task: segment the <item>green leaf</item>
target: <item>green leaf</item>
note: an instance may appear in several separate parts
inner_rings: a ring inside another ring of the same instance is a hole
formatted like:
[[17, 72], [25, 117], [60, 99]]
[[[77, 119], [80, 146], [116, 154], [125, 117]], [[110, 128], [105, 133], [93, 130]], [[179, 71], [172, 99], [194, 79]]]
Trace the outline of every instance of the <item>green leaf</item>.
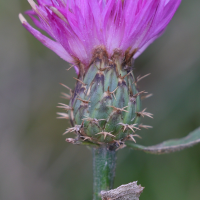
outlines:
[[196, 145], [198, 143], [200, 143], [200, 126], [199, 128], [190, 133], [189, 135], [183, 138], [179, 139], [177, 139], [169, 140], [153, 146], [149, 146], [147, 147], [140, 145], [133, 143], [135, 142], [130, 141], [126, 141], [125, 143], [127, 147], [137, 150], [141, 150], [147, 153], [156, 154], [162, 154], [169, 153], [182, 150], [189, 147]]

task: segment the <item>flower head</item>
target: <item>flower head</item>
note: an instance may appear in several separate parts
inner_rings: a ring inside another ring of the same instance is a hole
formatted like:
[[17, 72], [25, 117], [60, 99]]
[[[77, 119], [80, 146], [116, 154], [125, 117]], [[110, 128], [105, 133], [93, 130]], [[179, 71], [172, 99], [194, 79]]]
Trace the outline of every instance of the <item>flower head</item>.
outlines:
[[37, 27], [47, 32], [52, 39], [48, 38], [32, 27], [30, 25], [20, 13], [20, 19], [24, 27], [33, 34], [36, 38], [66, 61], [74, 65], [77, 72], [79, 71], [77, 63], [81, 63], [84, 67], [85, 70], [87, 70], [91, 61], [95, 47], [102, 46], [107, 50], [108, 57], [112, 57], [114, 51], [119, 50], [123, 53], [128, 52], [134, 58], [138, 57], [148, 46], [152, 42], [161, 35], [170, 21], [179, 5], [182, 0], [37, 0], [38, 4], [37, 4], [32, 0], [28, 0], [32, 8], [32, 10], [26, 12], [31, 18]]

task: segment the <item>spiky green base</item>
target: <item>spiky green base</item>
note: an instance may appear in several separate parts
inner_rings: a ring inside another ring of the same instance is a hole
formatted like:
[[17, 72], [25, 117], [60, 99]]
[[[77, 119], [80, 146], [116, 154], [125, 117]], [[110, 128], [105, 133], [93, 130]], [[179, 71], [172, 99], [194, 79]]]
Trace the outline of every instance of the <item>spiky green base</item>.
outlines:
[[111, 150], [123, 147], [124, 141], [130, 139], [135, 141], [134, 137], [139, 135], [135, 135], [134, 132], [140, 128], [138, 124], [141, 116], [150, 115], [150, 114], [140, 110], [141, 105], [140, 96], [143, 92], [139, 92], [136, 88], [137, 81], [135, 79], [132, 72], [131, 59], [131, 54], [123, 55], [119, 52], [116, 51], [109, 60], [106, 51], [102, 48], [97, 48], [94, 52], [94, 57], [87, 71], [82, 70], [78, 77], [75, 89], [72, 93], [69, 106], [66, 105], [62, 107], [69, 111], [69, 117], [73, 127], [66, 130], [66, 133], [70, 132], [74, 132], [78, 135], [76, 139], [67, 139], [68, 142], [74, 143], [78, 143], [81, 141], [88, 141], [97, 145], [109, 144]]

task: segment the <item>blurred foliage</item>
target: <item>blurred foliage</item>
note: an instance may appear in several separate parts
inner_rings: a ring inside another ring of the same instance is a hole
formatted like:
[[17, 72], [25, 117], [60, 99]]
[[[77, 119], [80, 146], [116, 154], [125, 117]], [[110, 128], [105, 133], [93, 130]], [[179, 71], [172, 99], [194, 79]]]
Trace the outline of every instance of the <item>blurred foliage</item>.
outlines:
[[[0, 71], [0, 193], [0, 200], [31, 200], [40, 199], [47, 200], [64, 199], [81, 200], [92, 199], [92, 159], [91, 152], [84, 146], [74, 146], [65, 142], [65, 136], [61, 135], [69, 125], [68, 121], [56, 119], [56, 112], [61, 111], [56, 107], [58, 102], [66, 102], [60, 98], [60, 92], [64, 92], [65, 88], [61, 87], [59, 83], [63, 83], [73, 88], [75, 81], [72, 77], [76, 75], [74, 70], [66, 71], [69, 65], [52, 52], [46, 48], [21, 26], [17, 14], [31, 8], [26, 0], [8, 1], [0, 1], [0, 24], [1, 30], [0, 45], [0, 58], [1, 62]], [[137, 139], [138, 144], [151, 145], [173, 138], [183, 137], [200, 125], [200, 28], [199, 24], [200, 12], [200, 0], [194, 0], [188, 1], [184, 0], [164, 35], [148, 48], [145, 52], [135, 63], [134, 75], [143, 75], [151, 72], [150, 76], [139, 83], [140, 88], [155, 94], [150, 98], [143, 101], [143, 108], [148, 107], [147, 111], [154, 113], [154, 119], [144, 119], [142, 123], [154, 126], [152, 130], [143, 130], [141, 133], [143, 140]], [[141, 196], [141, 200], [151, 199], [156, 200], [197, 200], [200, 196], [200, 144], [192, 148], [172, 154], [159, 156], [151, 155], [140, 152], [124, 149], [118, 152], [118, 158], [115, 187], [137, 180], [145, 189]]]

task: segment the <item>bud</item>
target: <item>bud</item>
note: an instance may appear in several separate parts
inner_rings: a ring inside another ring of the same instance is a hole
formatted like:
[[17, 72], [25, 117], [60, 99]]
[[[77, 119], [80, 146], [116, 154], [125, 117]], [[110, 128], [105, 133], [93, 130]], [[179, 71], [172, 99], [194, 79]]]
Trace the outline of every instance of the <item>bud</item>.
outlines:
[[118, 51], [116, 51], [110, 60], [104, 47], [99, 47], [94, 50], [93, 59], [88, 70], [85, 74], [80, 74], [79, 79], [78, 79], [70, 101], [70, 108], [69, 114], [71, 123], [74, 127], [78, 125], [81, 126], [77, 132], [80, 139], [89, 140], [94, 143], [109, 143], [111, 144], [122, 141], [129, 138], [133, 138], [134, 131], [138, 129], [138, 125], [140, 116], [139, 112], [141, 111], [140, 106], [140, 94], [136, 88], [136, 81], [133, 75], [132, 70], [131, 61], [132, 55], [128, 52], [124, 55]]

